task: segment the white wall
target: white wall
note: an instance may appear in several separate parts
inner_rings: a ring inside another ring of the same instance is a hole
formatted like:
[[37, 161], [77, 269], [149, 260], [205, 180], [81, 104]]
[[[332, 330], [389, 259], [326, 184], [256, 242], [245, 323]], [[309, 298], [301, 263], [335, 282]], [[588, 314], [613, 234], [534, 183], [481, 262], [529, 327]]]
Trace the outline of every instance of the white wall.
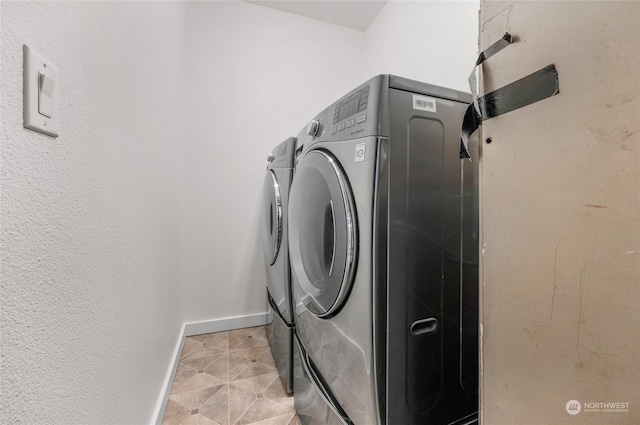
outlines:
[[465, 91], [469, 90], [467, 80], [476, 59], [478, 1], [442, 2], [393, 1], [386, 5], [365, 33], [358, 31], [243, 2], [194, 2], [189, 4], [187, 20], [187, 51], [188, 135], [184, 143], [187, 182], [184, 193], [182, 284], [185, 317], [188, 322], [259, 313], [266, 309], [264, 294], [265, 280], [258, 223], [261, 189], [266, 155], [273, 146], [296, 133], [318, 112], [367, 78], [380, 73], [391, 73]]
[[241, 2], [194, 2], [189, 4], [187, 19], [187, 56], [188, 132], [183, 145], [187, 165], [184, 197], [183, 270], [181, 284], [186, 322], [266, 312], [266, 284], [259, 228], [259, 210], [267, 154], [277, 144], [298, 132], [315, 114], [363, 80], [364, 33], [260, 6]]
[[429, 0], [415, 1], [391, 0], [381, 11], [368, 28], [366, 32], [366, 63], [365, 72], [368, 77], [378, 74], [389, 73], [454, 89], [469, 92], [468, 76], [474, 68], [477, 51], [479, 1], [433, 1]]
[[[184, 138], [183, 97], [183, 5], [177, 3], [43, 2], [2, 2], [1, 65], [2, 110], [1, 161], [2, 361], [1, 422], [9, 424], [148, 424], [183, 320], [180, 308], [179, 268], [177, 258], [179, 209], [176, 202], [181, 184], [181, 142]], [[60, 69], [60, 137], [55, 139], [22, 128], [22, 44], [28, 44]]]

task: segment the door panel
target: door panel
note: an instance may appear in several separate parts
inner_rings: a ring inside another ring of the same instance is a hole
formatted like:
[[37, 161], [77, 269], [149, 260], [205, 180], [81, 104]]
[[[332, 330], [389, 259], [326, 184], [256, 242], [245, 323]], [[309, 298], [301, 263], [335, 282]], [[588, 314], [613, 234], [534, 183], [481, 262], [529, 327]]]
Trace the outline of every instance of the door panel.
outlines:
[[334, 396], [330, 395], [326, 385], [317, 380], [317, 372], [312, 371], [313, 367], [302, 345], [298, 339], [294, 337], [295, 341], [294, 346], [294, 377], [295, 381], [294, 385], [296, 389], [295, 398], [295, 402], [296, 410], [302, 423], [306, 425], [354, 425], [343, 410], [339, 406]]
[[292, 271], [296, 275], [302, 299], [309, 311], [320, 317], [330, 317], [338, 311], [348, 295], [353, 279], [356, 256], [356, 219], [353, 199], [347, 178], [336, 159], [328, 151], [316, 150], [308, 153], [300, 160], [290, 194], [289, 211], [289, 237]]
[[269, 265], [273, 265], [277, 258], [282, 238], [283, 222], [282, 199], [278, 182], [274, 172], [270, 170], [266, 174], [263, 185], [262, 218], [262, 242], [265, 259]]

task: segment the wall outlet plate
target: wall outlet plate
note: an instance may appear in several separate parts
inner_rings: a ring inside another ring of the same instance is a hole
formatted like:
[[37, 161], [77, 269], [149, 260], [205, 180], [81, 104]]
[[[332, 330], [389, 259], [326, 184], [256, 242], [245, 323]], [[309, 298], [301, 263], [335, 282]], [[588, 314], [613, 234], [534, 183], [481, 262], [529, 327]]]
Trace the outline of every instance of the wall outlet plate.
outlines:
[[58, 137], [59, 115], [59, 75], [58, 68], [26, 45], [23, 46], [24, 108], [24, 127], [53, 137]]

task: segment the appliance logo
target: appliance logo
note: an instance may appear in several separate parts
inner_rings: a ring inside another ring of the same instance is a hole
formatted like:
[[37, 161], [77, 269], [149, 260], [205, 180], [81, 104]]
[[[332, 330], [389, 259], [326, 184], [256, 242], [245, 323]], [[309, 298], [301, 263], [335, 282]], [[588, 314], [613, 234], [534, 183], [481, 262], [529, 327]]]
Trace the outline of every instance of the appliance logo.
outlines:
[[365, 157], [365, 143], [360, 143], [355, 146], [355, 162], [359, 162], [364, 161]]
[[577, 415], [581, 410], [581, 405], [579, 401], [575, 400], [569, 400], [566, 404], [566, 410], [568, 414], [573, 415]]

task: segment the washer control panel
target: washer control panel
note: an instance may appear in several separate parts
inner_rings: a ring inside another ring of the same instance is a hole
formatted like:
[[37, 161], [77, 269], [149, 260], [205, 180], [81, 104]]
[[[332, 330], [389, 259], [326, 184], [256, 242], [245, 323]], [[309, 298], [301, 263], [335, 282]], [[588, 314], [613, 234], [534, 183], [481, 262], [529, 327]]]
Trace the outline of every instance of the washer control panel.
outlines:
[[267, 159], [267, 167], [278, 168], [291, 168], [293, 165], [293, 158], [295, 154], [296, 138], [291, 137], [287, 139], [278, 145], [268, 154]]

